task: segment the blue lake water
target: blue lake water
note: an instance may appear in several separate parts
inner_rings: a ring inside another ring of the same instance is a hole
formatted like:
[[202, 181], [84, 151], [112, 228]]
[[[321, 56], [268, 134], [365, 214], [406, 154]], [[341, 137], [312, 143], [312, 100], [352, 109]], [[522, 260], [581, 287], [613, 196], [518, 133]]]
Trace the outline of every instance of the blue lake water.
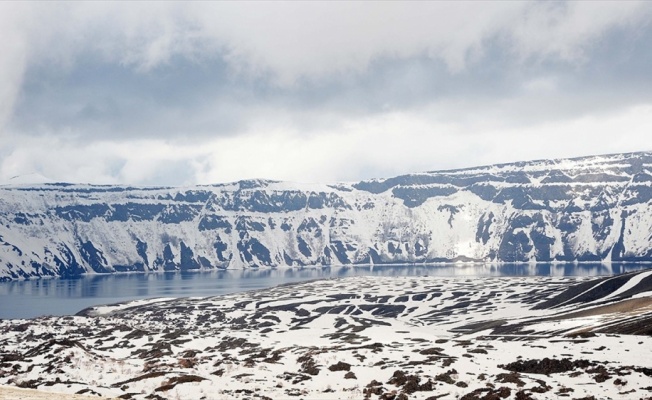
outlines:
[[430, 276], [453, 277], [542, 276], [594, 276], [611, 275], [651, 268], [651, 264], [626, 264], [517, 264], [495, 265], [444, 265], [432, 266], [416, 265], [306, 268], [298, 269], [235, 270], [225, 271], [100, 275], [91, 275], [76, 279], [43, 279], [0, 283], [0, 319], [31, 318], [46, 315], [70, 315], [94, 305], [108, 304], [138, 299], [158, 297], [182, 297], [211, 296], [267, 288], [282, 284], [312, 280], [356, 276]]

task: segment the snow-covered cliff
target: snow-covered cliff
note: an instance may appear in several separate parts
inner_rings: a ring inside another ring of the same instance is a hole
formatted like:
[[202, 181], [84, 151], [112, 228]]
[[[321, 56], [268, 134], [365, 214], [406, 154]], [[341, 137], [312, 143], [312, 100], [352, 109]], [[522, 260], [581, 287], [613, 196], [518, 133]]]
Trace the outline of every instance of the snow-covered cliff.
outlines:
[[75, 276], [89, 272], [103, 273], [129, 271], [275, 267], [280, 266], [442, 262], [447, 261], [512, 262], [519, 261], [652, 261], [652, 152], [526, 162], [400, 176], [394, 178], [333, 185], [314, 185], [258, 180], [219, 185], [178, 188], [51, 184], [0, 186], [0, 280], [45, 276]]

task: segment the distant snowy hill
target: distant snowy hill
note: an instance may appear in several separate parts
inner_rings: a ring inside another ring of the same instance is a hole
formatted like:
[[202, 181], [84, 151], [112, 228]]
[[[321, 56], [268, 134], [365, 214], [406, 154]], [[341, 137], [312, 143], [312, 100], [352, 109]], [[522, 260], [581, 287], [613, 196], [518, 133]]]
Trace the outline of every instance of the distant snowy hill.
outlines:
[[652, 261], [652, 153], [645, 152], [569, 159], [525, 162], [400, 176], [351, 184], [313, 185], [257, 180], [218, 185], [180, 188], [108, 186], [50, 183], [0, 186], [0, 280], [45, 276], [75, 276], [89, 272], [106, 273], [124, 271], [177, 270], [224, 268], [251, 268], [285, 266], [447, 262], [452, 261], [507, 262], [552, 261]]
[[31, 174], [18, 175], [11, 177], [8, 181], [1, 183], [4, 185], [15, 185], [36, 184], [51, 183], [55, 183], [55, 181], [40, 174], [36, 173], [29, 173]]

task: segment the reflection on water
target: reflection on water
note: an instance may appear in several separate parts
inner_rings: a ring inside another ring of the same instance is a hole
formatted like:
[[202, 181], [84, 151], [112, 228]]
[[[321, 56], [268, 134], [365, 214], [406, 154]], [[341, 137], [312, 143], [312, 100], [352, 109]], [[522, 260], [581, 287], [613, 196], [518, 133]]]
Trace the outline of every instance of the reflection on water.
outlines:
[[650, 264], [543, 264], [470, 265], [440, 265], [436, 266], [414, 265], [308, 268], [296, 269], [233, 270], [227, 271], [160, 273], [105, 275], [93, 275], [78, 279], [46, 279], [0, 283], [0, 318], [29, 318], [44, 315], [60, 315], [73, 314], [84, 308], [94, 305], [120, 302], [139, 298], [208, 296], [266, 288], [281, 284], [308, 280], [355, 276], [437, 276], [446, 277], [463, 276], [474, 277], [507, 276], [593, 276], [618, 274], [652, 267]]

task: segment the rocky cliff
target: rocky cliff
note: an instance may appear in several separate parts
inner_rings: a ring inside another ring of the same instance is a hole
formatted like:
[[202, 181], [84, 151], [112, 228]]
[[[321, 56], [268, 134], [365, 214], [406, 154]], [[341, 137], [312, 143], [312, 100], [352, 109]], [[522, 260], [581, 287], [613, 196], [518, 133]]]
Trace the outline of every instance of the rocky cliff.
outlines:
[[387, 179], [328, 185], [295, 184], [263, 180], [242, 181], [230, 184], [178, 188], [77, 185], [61, 183], [0, 186], [0, 280], [47, 276], [75, 276], [90, 272], [104, 273], [134, 271], [396, 263], [427, 263], [457, 261], [498, 262], [563, 261], [652, 261], [652, 153], [645, 152], [569, 159], [535, 161], [405, 175]]

